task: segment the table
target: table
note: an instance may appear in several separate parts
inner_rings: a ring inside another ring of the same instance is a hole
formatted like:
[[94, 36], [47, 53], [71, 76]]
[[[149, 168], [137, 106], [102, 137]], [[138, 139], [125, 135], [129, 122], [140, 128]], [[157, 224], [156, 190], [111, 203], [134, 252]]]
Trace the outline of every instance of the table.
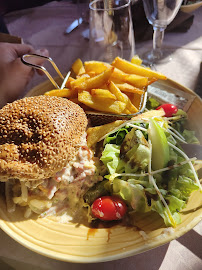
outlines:
[[[13, 240], [2, 231], [0, 231], [0, 265], [2, 270], [7, 269], [12, 269], [23, 270], [27, 269], [38, 270], [66, 269], [71, 270], [100, 269], [111, 270], [131, 269], [144, 270], [150, 269], [153, 270], [185, 270], [202, 269], [202, 242], [200, 238], [202, 234], [202, 222], [192, 230], [178, 239], [155, 249], [132, 257], [110, 262], [87, 264], [77, 264], [62, 262], [47, 258], [33, 252], [25, 248]], [[23, 10], [10, 13], [6, 15], [5, 20], [10, 33], [22, 37], [25, 43], [32, 44], [36, 49], [46, 47], [49, 51], [51, 56], [58, 66], [61, 72], [67, 72], [74, 60], [79, 57], [84, 61], [89, 59], [89, 42], [82, 37], [81, 32], [86, 29], [86, 25], [83, 25], [69, 35], [64, 35], [64, 30], [77, 16], [75, 5], [68, 1], [63, 2], [52, 2], [43, 6]], [[187, 33], [166, 33], [164, 42], [164, 46], [171, 51], [174, 60], [169, 63], [156, 66], [157, 70], [162, 72], [170, 78], [194, 90], [196, 86], [199, 74], [200, 66], [202, 59], [202, 7], [194, 12], [194, 23]], [[136, 43], [136, 52], [139, 54], [151, 47], [151, 40], [146, 42], [140, 42]], [[25, 90], [27, 91], [47, 78], [36, 75]]]

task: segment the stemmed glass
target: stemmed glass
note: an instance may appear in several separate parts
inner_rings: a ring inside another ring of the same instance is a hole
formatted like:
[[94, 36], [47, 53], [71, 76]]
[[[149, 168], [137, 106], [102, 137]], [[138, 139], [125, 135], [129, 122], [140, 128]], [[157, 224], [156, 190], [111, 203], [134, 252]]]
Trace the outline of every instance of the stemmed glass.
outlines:
[[[179, 10], [183, 0], [143, 0], [144, 9], [147, 19], [149, 22], [153, 27], [153, 47], [152, 51], [148, 52], [142, 56], [144, 63], [150, 65], [157, 63], [158, 63], [168, 55], [163, 51], [162, 50], [162, 45], [164, 36], [164, 32], [167, 26], [168, 25], [172, 22]], [[171, 57], [168, 59], [171, 60]]]

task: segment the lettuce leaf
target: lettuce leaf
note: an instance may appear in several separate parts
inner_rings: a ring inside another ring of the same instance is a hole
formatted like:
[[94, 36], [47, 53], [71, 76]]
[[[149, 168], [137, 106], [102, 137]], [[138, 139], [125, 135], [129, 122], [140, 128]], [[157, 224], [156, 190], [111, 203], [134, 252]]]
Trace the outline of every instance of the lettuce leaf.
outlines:
[[148, 205], [147, 200], [145, 193], [144, 188], [142, 185], [136, 184], [134, 185], [126, 181], [125, 181], [118, 179], [114, 179], [113, 184], [113, 193], [118, 196], [119, 196], [124, 200], [125, 200], [128, 205], [136, 212], [142, 212], [142, 213], [150, 211], [150, 206]]
[[[155, 211], [163, 218], [165, 225], [169, 227], [170, 226], [175, 226], [176, 224], [180, 224], [181, 222], [180, 214], [177, 212], [172, 213], [172, 218], [169, 214], [167, 210], [164, 206], [160, 200], [154, 201], [153, 199], [152, 204], [152, 210]], [[173, 219], [175, 223], [174, 225], [172, 219]]]
[[177, 189], [181, 192], [181, 199], [186, 200], [188, 199], [190, 195], [194, 190], [198, 190], [199, 188], [199, 186], [191, 179], [185, 176], [181, 176], [181, 174], [176, 182], [176, 185], [175, 185]]
[[125, 164], [124, 161], [121, 160], [119, 156], [120, 152], [120, 146], [113, 144], [106, 144], [104, 150], [100, 159], [104, 164], [107, 168], [110, 174], [114, 174], [116, 172], [121, 172], [123, 169]]
[[112, 134], [111, 134], [105, 138], [104, 143], [104, 145], [108, 144], [112, 144], [121, 145], [121, 144], [123, 141], [126, 135], [131, 129], [131, 127], [127, 128], [125, 127], [118, 130], [118, 131]]
[[198, 139], [197, 139], [195, 135], [195, 131], [193, 131], [185, 129], [182, 134], [182, 135], [185, 139], [187, 143], [196, 144], [200, 144]]
[[157, 100], [151, 97], [151, 98], [148, 99], [146, 104], [146, 108], [149, 110], [156, 109], [160, 104]]

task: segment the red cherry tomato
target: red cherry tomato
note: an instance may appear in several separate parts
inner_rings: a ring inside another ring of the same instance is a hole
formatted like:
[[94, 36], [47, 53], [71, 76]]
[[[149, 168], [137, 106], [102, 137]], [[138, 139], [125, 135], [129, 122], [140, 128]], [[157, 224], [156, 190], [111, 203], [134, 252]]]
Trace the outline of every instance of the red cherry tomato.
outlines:
[[175, 105], [171, 104], [164, 104], [160, 106], [157, 108], [157, 110], [161, 108], [163, 108], [164, 112], [165, 110], [165, 115], [166, 117], [170, 117], [177, 113], [178, 109]]
[[124, 201], [118, 197], [116, 196], [104, 196], [99, 198], [94, 201], [91, 207], [93, 215], [97, 218], [103, 220], [107, 221], [116, 220], [122, 219], [126, 212], [127, 208], [127, 207]]

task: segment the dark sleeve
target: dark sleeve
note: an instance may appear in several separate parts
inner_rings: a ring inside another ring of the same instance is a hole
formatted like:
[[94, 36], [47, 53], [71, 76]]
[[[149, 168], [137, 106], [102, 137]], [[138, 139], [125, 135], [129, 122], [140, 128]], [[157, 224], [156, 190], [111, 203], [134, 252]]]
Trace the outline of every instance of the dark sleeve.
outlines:
[[0, 33], [7, 33], [8, 34], [9, 33], [6, 25], [2, 16], [0, 14]]

